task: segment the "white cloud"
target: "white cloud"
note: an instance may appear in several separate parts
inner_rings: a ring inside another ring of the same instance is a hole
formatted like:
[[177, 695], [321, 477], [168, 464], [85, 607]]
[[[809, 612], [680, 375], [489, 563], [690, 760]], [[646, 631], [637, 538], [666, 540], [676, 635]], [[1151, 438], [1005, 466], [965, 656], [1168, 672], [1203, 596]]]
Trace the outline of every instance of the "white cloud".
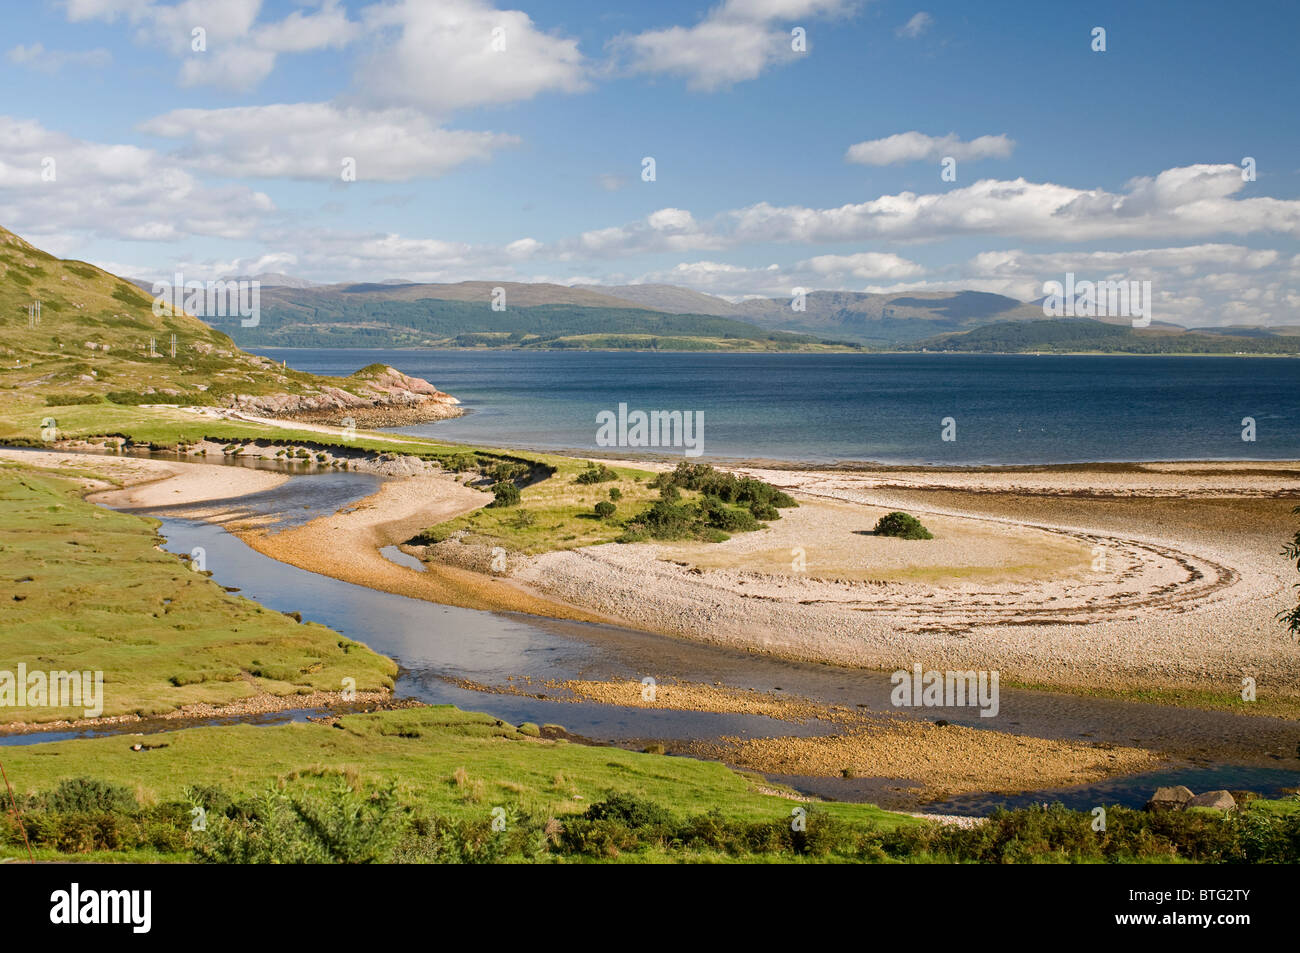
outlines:
[[[263, 0], [183, 0], [169, 5], [148, 0], [69, 0], [66, 13], [71, 21], [123, 19], [134, 28], [136, 41], [182, 61], [178, 79], [182, 86], [211, 85], [238, 90], [253, 89], [273, 71], [279, 54], [343, 47], [359, 36], [359, 27], [334, 0], [320, 0], [313, 11], [295, 11], [280, 21], [259, 21]], [[204, 30], [206, 49], [198, 52], [192, 48], [194, 29]]]
[[959, 161], [987, 158], [1005, 158], [1010, 156], [1016, 143], [1005, 135], [985, 135], [964, 143], [954, 132], [942, 137], [929, 136], [914, 130], [880, 139], [863, 141], [850, 146], [846, 153], [847, 161], [870, 166], [883, 166], [913, 161], [936, 160], [949, 156]]
[[28, 46], [18, 45], [7, 51], [6, 57], [11, 63], [46, 73], [55, 73], [67, 66], [77, 67], [100, 68], [108, 66], [112, 61], [111, 53], [107, 49], [99, 48], [83, 51], [46, 50], [41, 43], [37, 42]]
[[640, 275], [631, 283], [665, 283], [732, 298], [751, 296], [787, 296], [795, 288], [843, 290], [862, 290], [861, 281], [867, 279], [901, 280], [922, 275], [926, 271], [921, 265], [891, 253], [863, 252], [850, 255], [823, 255], [797, 262], [791, 266], [771, 265], [753, 267], [708, 260], [682, 262], [669, 269], [657, 270]]
[[[380, 45], [360, 67], [357, 79], [360, 95], [373, 104], [415, 106], [443, 113], [465, 107], [523, 101], [548, 91], [575, 92], [586, 88], [586, 64], [575, 39], [553, 35], [537, 28], [527, 14], [516, 10], [498, 10], [482, 0], [399, 0], [365, 8], [361, 13], [366, 29], [380, 36]], [[494, 30], [501, 30], [497, 36], [504, 49], [494, 49]]]
[[[36, 122], [0, 116], [0, 221], [23, 234], [36, 235], [69, 231], [140, 241], [172, 241], [192, 235], [247, 239], [275, 208], [269, 196], [242, 186], [210, 187], [155, 152], [134, 146], [95, 143], [48, 130]], [[46, 158], [54, 159], [54, 181], [47, 181], [41, 176]]]
[[942, 193], [921, 194], [905, 192], [832, 208], [777, 206], [764, 202], [720, 213], [707, 220], [698, 220], [683, 209], [663, 209], [632, 223], [588, 231], [547, 247], [555, 257], [612, 257], [661, 252], [707, 251], [776, 242], [814, 244], [879, 241], [930, 242], [965, 236], [1008, 236], [1067, 243], [1160, 237], [1187, 239], [1224, 234], [1279, 233], [1300, 236], [1300, 200], [1236, 197], [1243, 184], [1235, 165], [1200, 165], [1167, 170], [1156, 176], [1132, 179], [1121, 192], [1079, 189], [1051, 183], [988, 179]]
[[792, 50], [791, 26], [799, 26], [799, 20], [845, 15], [856, 7], [856, 0], [726, 0], [699, 23], [690, 27], [677, 26], [616, 37], [609, 46], [617, 55], [627, 60], [627, 68], [633, 72], [662, 73], [684, 77], [691, 89], [710, 91], [758, 77], [768, 66], [793, 60], [803, 55]]
[[917, 263], [892, 253], [865, 252], [848, 255], [824, 255], [811, 258], [799, 263], [797, 268], [822, 277], [834, 277], [849, 276], [859, 279], [902, 279], [921, 275], [925, 269]]
[[934, 19], [929, 13], [923, 11], [915, 14], [904, 24], [895, 31], [898, 36], [911, 39], [918, 38], [932, 26]]
[[1031, 183], [1022, 178], [1010, 181], [984, 180], [942, 193], [920, 194], [906, 192], [833, 208], [777, 207], [763, 202], [724, 214], [713, 228], [735, 243], [774, 241], [831, 242], [872, 240], [929, 241], [965, 235], [1004, 235], [1067, 242], [1123, 238], [1166, 237], [1190, 238], [1213, 235], [1270, 232], [1300, 235], [1300, 200], [1234, 197], [1244, 185], [1237, 165], [1198, 165], [1167, 170], [1156, 176], [1132, 179], [1120, 193], [1097, 189], [1085, 190], [1049, 183]]
[[436, 177], [465, 162], [485, 160], [496, 150], [517, 143], [516, 137], [498, 133], [439, 129], [425, 116], [408, 108], [371, 111], [325, 103], [302, 103], [240, 107], [212, 110], [193, 109], [177, 110], [142, 123], [141, 131], [184, 142], [178, 156], [194, 168], [229, 177], [289, 178], [339, 181], [344, 157], [355, 158], [357, 181], [391, 182]]

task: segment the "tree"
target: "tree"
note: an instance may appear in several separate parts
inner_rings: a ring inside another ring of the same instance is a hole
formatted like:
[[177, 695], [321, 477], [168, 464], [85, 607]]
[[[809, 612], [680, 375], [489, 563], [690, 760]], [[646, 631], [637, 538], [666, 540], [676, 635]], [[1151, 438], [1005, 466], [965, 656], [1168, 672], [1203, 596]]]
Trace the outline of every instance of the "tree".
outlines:
[[608, 519], [614, 515], [616, 508], [614, 503], [607, 501], [600, 501], [595, 504], [594, 511], [597, 517], [603, 520]]

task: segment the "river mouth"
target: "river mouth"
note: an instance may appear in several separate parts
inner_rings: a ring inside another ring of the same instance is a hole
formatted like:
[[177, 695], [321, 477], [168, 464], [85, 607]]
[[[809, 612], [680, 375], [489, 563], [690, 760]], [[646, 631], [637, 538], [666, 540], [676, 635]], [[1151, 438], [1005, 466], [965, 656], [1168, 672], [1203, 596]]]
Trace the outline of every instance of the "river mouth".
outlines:
[[[160, 519], [165, 550], [183, 555], [201, 546], [214, 581], [268, 607], [328, 626], [399, 662], [395, 697], [483, 712], [512, 723], [559, 724], [579, 739], [631, 748], [660, 743], [670, 755], [693, 742], [833, 734], [840, 727], [825, 720], [798, 721], [758, 715], [605, 704], [583, 699], [538, 698], [519, 688], [522, 678], [532, 683], [655, 679], [714, 685], [895, 715], [889, 674], [822, 664], [800, 663], [613, 626], [458, 608], [371, 589], [303, 570], [260, 554], [217, 524], [175, 514], [185, 506], [132, 510]], [[983, 815], [996, 807], [1059, 801], [1083, 809], [1102, 803], [1141, 806], [1157, 785], [1184, 784], [1196, 791], [1217, 787], [1277, 796], [1300, 783], [1295, 758], [1300, 726], [1283, 720], [1002, 687], [997, 731], [1041, 738], [1128, 745], [1179, 754], [1154, 770], [1074, 787], [1048, 787], [1017, 794], [965, 794], [936, 801], [918, 794], [920, 785], [905, 778], [839, 778], [768, 774], [771, 779], [805, 793], [831, 799], [874, 802], [885, 808], [938, 810], [954, 814]], [[366, 473], [298, 470], [290, 480], [272, 490], [203, 505], [241, 516], [256, 515], [271, 532], [347, 507], [374, 492], [384, 479]], [[936, 707], [906, 716], [976, 728], [994, 728], [973, 708]], [[259, 719], [217, 719], [206, 723], [276, 724], [322, 714], [318, 709], [277, 712]], [[0, 744], [26, 744], [88, 736], [86, 731], [32, 733], [1, 738]], [[176, 729], [182, 725], [137, 723], [94, 733], [135, 734]], [[1287, 752], [1259, 740], [1282, 732], [1292, 737]], [[384, 557], [418, 572], [394, 546]], [[294, 473], [294, 468], [272, 463], [268, 468]]]

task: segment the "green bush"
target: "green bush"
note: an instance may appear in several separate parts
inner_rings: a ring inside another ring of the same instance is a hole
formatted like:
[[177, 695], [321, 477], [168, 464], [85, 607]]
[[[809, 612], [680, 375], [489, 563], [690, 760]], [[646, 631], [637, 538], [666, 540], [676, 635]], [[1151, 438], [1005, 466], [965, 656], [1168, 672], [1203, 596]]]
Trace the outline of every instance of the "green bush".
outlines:
[[527, 478], [532, 470], [527, 464], [516, 462], [501, 462], [493, 465], [485, 471], [485, 475], [496, 483], [513, 481]]
[[746, 532], [758, 529], [762, 526], [750, 511], [729, 506], [716, 497], [706, 496], [697, 504], [701, 519], [707, 526], [726, 532]]
[[617, 473], [602, 463], [598, 464], [588, 461], [586, 469], [577, 475], [575, 482], [581, 484], [594, 484], [618, 479]]
[[739, 478], [733, 474], [721, 472], [706, 464], [694, 464], [682, 462], [670, 473], [660, 473], [655, 480], [655, 485], [662, 489], [668, 486], [697, 491], [707, 496], [713, 496], [727, 503], [748, 506], [754, 503], [767, 504], [774, 508], [788, 508], [797, 506], [796, 501], [787, 494], [762, 481], [750, 477]]
[[267, 789], [233, 817], [210, 818], [205, 832], [195, 838], [195, 852], [200, 860], [213, 863], [373, 863], [385, 861], [401, 834], [395, 791], [391, 786], [367, 797], [341, 780], [333, 787], [323, 791]]
[[155, 394], [147, 394], [131, 391], [110, 391], [105, 395], [107, 400], [115, 404], [133, 406], [137, 405], [161, 402], [162, 398]]
[[933, 535], [914, 517], [906, 513], [894, 511], [879, 519], [874, 529], [876, 535], [912, 540], [932, 539]]
[[494, 484], [491, 489], [494, 496], [494, 501], [487, 506], [500, 508], [514, 506], [520, 503], [521, 497], [519, 489], [513, 482], [503, 481]]
[[600, 501], [595, 504], [594, 509], [595, 514], [599, 519], [606, 520], [614, 516], [616, 511], [616, 507], [614, 503], [607, 501]]
[[477, 457], [473, 453], [460, 452], [450, 455], [445, 461], [444, 466], [448, 469], [457, 473], [476, 470], [479, 468], [479, 462]]
[[137, 808], [136, 798], [130, 790], [91, 778], [81, 777], [62, 781], [52, 790], [38, 799], [36, 805], [42, 810], [57, 813], [131, 811]]

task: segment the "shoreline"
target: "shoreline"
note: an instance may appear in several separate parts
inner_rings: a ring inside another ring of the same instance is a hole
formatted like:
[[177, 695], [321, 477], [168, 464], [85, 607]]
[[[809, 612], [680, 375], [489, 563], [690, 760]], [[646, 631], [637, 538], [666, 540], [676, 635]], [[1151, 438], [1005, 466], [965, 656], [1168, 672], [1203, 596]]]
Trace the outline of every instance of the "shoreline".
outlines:
[[[885, 602], [916, 604], [921, 591], [942, 588], [943, 582], [881, 589], [880, 579], [774, 573], [767, 566], [698, 565], [713, 558], [761, 561], [763, 548], [784, 551], [785, 541], [762, 538], [795, 530], [815, 539], [857, 517], [866, 525], [885, 502], [874, 494], [952, 495], [959, 507], [904, 505], [921, 514], [968, 570], [1002, 546], [1042, 553], [1054, 547], [1061, 559], [1045, 584], [1036, 565], [1016, 585], [1079, 585], [1069, 560], [1087, 557], [1065, 529], [1019, 511], [1009, 518], [972, 510], [972, 499], [1003, 501], [1027, 493], [1055, 505], [1094, 506], [1098, 491], [1123, 490], [1108, 499], [1141, 505], [1198, 505], [1194, 493], [1221, 493], [1225, 467], [1212, 462], [1105, 470], [1110, 486], [1091, 481], [1087, 498], [1071, 495], [1079, 472], [1049, 468], [896, 470], [864, 485], [864, 474], [838, 471], [752, 471], [797, 495], [802, 504], [765, 529], [718, 544], [610, 544], [524, 557], [504, 575], [431, 562], [420, 572], [389, 561], [378, 550], [404, 542], [424, 528], [481, 507], [491, 498], [445, 474], [400, 475], [384, 481], [377, 492], [302, 525], [272, 532], [238, 515], [238, 496], [219, 497], [231, 477], [263, 472], [279, 486], [287, 474], [194, 462], [104, 455], [97, 458], [132, 484], [119, 488], [87, 487], [89, 500], [149, 500], [175, 508], [177, 495], [188, 497], [194, 516], [222, 526], [256, 551], [282, 562], [355, 584], [442, 604], [618, 625], [800, 661], [829, 662], [878, 671], [909, 667], [894, 659], [864, 653], [865, 641], [825, 624], [844, 613], [824, 592], [885, 594]], [[1190, 753], [1177, 747], [1104, 745], [1063, 736], [1016, 735], [996, 725], [969, 727], [887, 716], [840, 718], [829, 703], [800, 712], [786, 709], [780, 721], [795, 723], [801, 714], [838, 723], [833, 735], [810, 738], [777, 730], [772, 738], [730, 737], [672, 746], [675, 751], [769, 774], [863, 777], [873, 770], [911, 785], [931, 800], [954, 794], [1035, 790], [1139, 773]], [[1005, 626], [978, 624], [954, 638], [930, 626], [890, 628], [884, 646], [938, 668], [1001, 670], [1005, 686], [1028, 685], [1065, 696], [1123, 684], [1091, 638], [1074, 649], [1074, 666], [1102, 671], [1103, 684], [1079, 685], [1004, 663]], [[8, 726], [3, 735], [241, 716], [339, 704], [338, 692], [257, 697], [227, 706], [187, 706], [164, 715]], [[1243, 573], [1190, 552], [1140, 548], [1129, 559], [1147, 563], [1155, 584], [1198, 604], [1242, 584]], [[1275, 505], [1300, 495], [1300, 473], [1288, 462], [1257, 469], [1241, 486], [1242, 468], [1228, 468], [1241, 503]], [[1060, 655], [1060, 622], [1013, 628], [1033, 657]], [[85, 454], [0, 450], [0, 457], [75, 467], [87, 463]], [[587, 701], [612, 705], [624, 702], [625, 686], [572, 685]], [[907, 549], [896, 551], [891, 569], [880, 550], [868, 576], [913, 571]], [[731, 702], [693, 688], [692, 710], [727, 710]], [[1235, 763], [1258, 763], [1262, 753], [1235, 747], [1213, 755]], [[1183, 676], [1139, 683], [1185, 693], [1189, 685]], [[1274, 674], [1298, 686], [1293, 650]], [[1085, 618], [1074, 627], [1093, 635], [1112, 620]], [[1184, 695], [1147, 703], [1210, 707]], [[926, 605], [919, 617], [944, 616], [952, 607]], [[1009, 580], [1008, 566], [993, 559], [987, 568]], [[880, 541], [856, 534], [847, 544], [874, 545]], [[1181, 570], [1196, 578], [1181, 583], [1167, 574]], [[958, 586], [957, 607], [971, 592]], [[693, 612], [701, 599], [710, 604], [706, 613]], [[1128, 587], [1136, 567], [1125, 563]], [[259, 489], [240, 480], [243, 494]]]
[[[1237, 463], [1190, 461], [1179, 464], [893, 468], [875, 470], [735, 469], [791, 491], [805, 504], [765, 529], [718, 544], [607, 544], [530, 556], [511, 552], [508, 571], [488, 573], [470, 545], [463, 560], [427, 561], [422, 573], [389, 561], [378, 550], [393, 545], [418, 558], [432, 555], [426, 547], [404, 545], [421, 530], [477, 508], [490, 498], [443, 473], [393, 479], [351, 508], [276, 533], [237, 517], [220, 522], [258, 552], [297, 567], [360, 585], [443, 604], [623, 626], [805, 662], [828, 662], [877, 671], [907, 669], [915, 659], [931, 667], [998, 668], [1008, 685], [1131, 698], [1143, 691], [1195, 707], [1228, 708], [1236, 680], [1248, 670], [1288, 712], [1300, 709], [1300, 668], [1292, 642], [1271, 618], [1289, 595], [1284, 562], [1261, 566], [1261, 551], [1230, 540], [1180, 539], [1131, 525], [1135, 506], [1166, 511], [1172, 506], [1213, 508], [1226, 499], [1245, 510], [1284, 509], [1300, 496], [1300, 464], [1290, 461]], [[844, 536], [835, 523], [896, 506], [945, 525], [946, 548], [961, 548], [966, 564], [925, 568], [906, 554], [902, 562]], [[840, 565], [793, 575], [771, 561], [791, 538], [791, 528], [813, 550], [827, 532], [840, 532], [838, 560], [870, 560], [871, 571], [857, 574]], [[216, 518], [200, 479], [185, 493], [171, 483], [178, 469], [232, 470], [221, 466], [108, 457], [160, 465], [168, 472], [150, 484], [152, 499], [174, 507], [187, 495], [197, 518]], [[1114, 600], [1116, 585], [1100, 585], [1077, 572], [1089, 545], [1116, 545], [1125, 589], [1146, 577], [1149, 595]], [[1018, 571], [1007, 562], [1046, 547], [1060, 558], [1053, 575], [1036, 563]], [[1200, 642], [1173, 637], [1199, 613], [1213, 618]], [[1130, 511], [1078, 526], [1078, 509], [1125, 506]], [[145, 489], [98, 490], [96, 500], [138, 499]], [[1249, 619], [1258, 630], [1245, 639], [1215, 631], [1215, 625], [1241, 626]], [[1162, 648], [1134, 661], [1135, 643], [1150, 643], [1154, 634]], [[284, 482], [284, 474], [239, 470]], [[977, 612], [964, 609], [974, 596], [984, 604]], [[1009, 557], [981, 561], [984, 550]]]

